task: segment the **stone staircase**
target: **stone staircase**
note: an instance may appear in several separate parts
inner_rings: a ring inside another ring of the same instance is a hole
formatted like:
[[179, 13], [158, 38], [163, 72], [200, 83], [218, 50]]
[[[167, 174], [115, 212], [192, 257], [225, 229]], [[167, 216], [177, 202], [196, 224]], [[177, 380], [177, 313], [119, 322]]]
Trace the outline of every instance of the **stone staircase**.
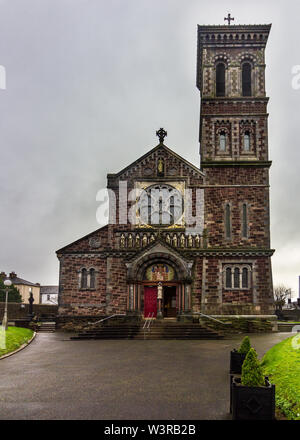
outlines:
[[108, 339], [115, 339], [166, 340], [189, 340], [212, 339], [220, 339], [224, 336], [215, 331], [202, 326], [196, 323], [186, 323], [166, 321], [165, 320], [161, 321], [156, 320], [151, 327], [150, 330], [144, 330], [143, 327], [144, 323], [112, 324], [88, 329], [80, 333], [76, 336], [71, 337], [72, 340]]
[[56, 328], [56, 322], [54, 321], [43, 321], [42, 323], [41, 321], [41, 326], [39, 328], [38, 332], [44, 332], [51, 333], [55, 332]]
[[300, 324], [292, 323], [286, 323], [280, 322], [282, 323], [278, 323], [278, 331], [281, 332], [292, 332], [293, 326], [294, 328], [297, 324], [299, 326]]

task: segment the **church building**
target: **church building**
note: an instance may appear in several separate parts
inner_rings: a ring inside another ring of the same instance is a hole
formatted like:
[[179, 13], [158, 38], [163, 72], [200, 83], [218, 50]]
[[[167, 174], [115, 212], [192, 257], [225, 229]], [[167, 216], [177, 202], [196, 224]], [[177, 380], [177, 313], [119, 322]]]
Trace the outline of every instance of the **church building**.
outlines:
[[231, 25], [229, 16], [228, 24], [219, 26], [198, 26], [197, 83], [201, 98], [200, 121], [200, 167], [190, 163], [167, 146], [167, 132], [162, 128], [157, 131], [158, 145], [116, 174], [107, 174], [110, 211], [109, 224], [56, 251], [60, 263], [59, 282], [59, 315], [67, 317], [98, 317], [124, 314], [158, 318], [182, 317], [199, 313], [215, 316], [233, 315], [266, 317], [274, 314], [271, 257], [274, 251], [270, 247], [269, 183], [268, 126], [267, 99], [265, 89], [265, 50], [271, 25]]

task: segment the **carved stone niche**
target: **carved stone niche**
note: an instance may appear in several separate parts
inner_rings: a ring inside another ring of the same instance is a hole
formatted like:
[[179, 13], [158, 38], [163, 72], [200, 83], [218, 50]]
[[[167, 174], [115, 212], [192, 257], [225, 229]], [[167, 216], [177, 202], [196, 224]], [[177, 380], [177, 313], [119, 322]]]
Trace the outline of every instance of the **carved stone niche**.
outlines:
[[93, 237], [89, 239], [89, 245], [90, 247], [95, 249], [100, 247], [101, 245], [101, 240], [98, 238]]

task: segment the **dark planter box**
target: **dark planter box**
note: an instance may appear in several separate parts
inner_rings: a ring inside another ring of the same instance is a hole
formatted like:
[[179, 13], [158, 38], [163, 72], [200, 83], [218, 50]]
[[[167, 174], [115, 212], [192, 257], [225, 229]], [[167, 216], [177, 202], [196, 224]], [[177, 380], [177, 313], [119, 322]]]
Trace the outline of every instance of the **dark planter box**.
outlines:
[[245, 359], [246, 355], [247, 354], [240, 353], [236, 350], [234, 350], [230, 352], [230, 373], [233, 374], [241, 374], [242, 370], [242, 365]]
[[242, 379], [238, 378], [233, 378], [231, 391], [232, 397], [232, 416], [233, 420], [275, 420], [275, 385], [271, 385], [267, 377], [265, 379], [265, 386], [261, 387], [248, 387], [240, 385]]

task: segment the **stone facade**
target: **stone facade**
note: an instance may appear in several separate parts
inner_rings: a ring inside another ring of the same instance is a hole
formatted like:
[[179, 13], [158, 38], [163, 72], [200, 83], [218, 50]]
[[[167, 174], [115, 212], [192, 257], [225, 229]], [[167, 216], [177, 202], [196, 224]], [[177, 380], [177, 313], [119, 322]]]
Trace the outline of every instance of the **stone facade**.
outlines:
[[[274, 315], [273, 302], [269, 216], [269, 170], [271, 163], [268, 156], [267, 107], [268, 99], [265, 95], [265, 48], [270, 29], [268, 25], [251, 26], [198, 26], [198, 41], [197, 84], [201, 95], [200, 138], [201, 168], [189, 163], [164, 144], [165, 133], [159, 130], [160, 143], [146, 154], [118, 173], [107, 175], [110, 204], [110, 220], [108, 225], [57, 251], [60, 264], [59, 310], [61, 316], [79, 317], [88, 316], [92, 317], [126, 313], [143, 315], [147, 309], [159, 317], [178, 316], [200, 312], [213, 315]], [[217, 72], [219, 63], [224, 64], [224, 92], [221, 97], [217, 92], [219, 78]], [[245, 93], [247, 68], [249, 72], [251, 95]], [[163, 194], [169, 195], [167, 209], [164, 204]], [[188, 222], [189, 215], [193, 217], [196, 228]], [[152, 196], [156, 190], [159, 197], [156, 201]], [[162, 286], [162, 297], [158, 293], [158, 285]], [[163, 221], [169, 216], [170, 222]]]

